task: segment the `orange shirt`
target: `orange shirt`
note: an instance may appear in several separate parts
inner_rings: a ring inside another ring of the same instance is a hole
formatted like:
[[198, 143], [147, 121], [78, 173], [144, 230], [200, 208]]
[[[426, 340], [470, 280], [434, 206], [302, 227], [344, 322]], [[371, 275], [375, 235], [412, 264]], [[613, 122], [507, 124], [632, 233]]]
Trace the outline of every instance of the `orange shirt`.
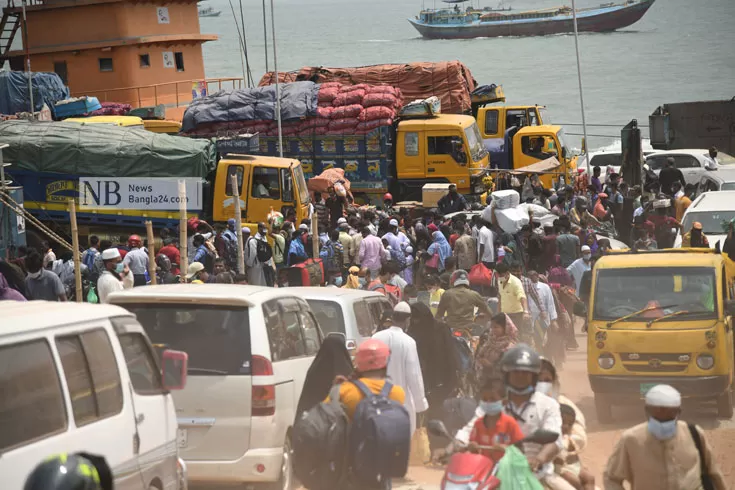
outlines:
[[[351, 421], [358, 405], [364, 398], [363, 393], [350, 381], [340, 384], [340, 400], [344, 406], [346, 414]], [[385, 383], [385, 379], [361, 378], [359, 379], [369, 390], [375, 394], [379, 394]], [[405, 397], [405, 392], [400, 386], [394, 385], [389, 394], [389, 398], [404, 405]], [[329, 402], [329, 396], [324, 400]]]
[[681, 198], [675, 201], [676, 217], [677, 221], [681, 222], [684, 213], [692, 203], [691, 199], [685, 195]]
[[[481, 446], [504, 445], [510, 445], [523, 439], [523, 434], [516, 420], [502, 411], [497, 421], [491, 428], [486, 427], [484, 417], [477, 420], [470, 435], [469, 441]], [[481, 449], [480, 453], [494, 461], [495, 463], [505, 454], [501, 451], [492, 451], [485, 449]]]

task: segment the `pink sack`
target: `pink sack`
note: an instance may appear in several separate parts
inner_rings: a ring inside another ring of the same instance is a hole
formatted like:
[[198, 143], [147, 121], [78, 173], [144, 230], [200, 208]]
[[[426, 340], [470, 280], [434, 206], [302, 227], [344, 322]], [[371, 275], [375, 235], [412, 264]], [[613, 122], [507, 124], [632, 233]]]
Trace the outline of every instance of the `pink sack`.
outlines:
[[334, 107], [330, 105], [329, 107], [318, 107], [317, 110], [317, 116], [321, 118], [330, 118], [332, 113], [334, 109]]
[[396, 105], [397, 99], [394, 95], [387, 93], [367, 93], [363, 99], [362, 103], [364, 107], [381, 106], [392, 107]]
[[369, 107], [362, 111], [359, 116], [359, 121], [368, 121], [384, 119], [392, 119], [395, 115], [395, 110], [391, 108], [382, 106], [372, 106], [374, 107]]
[[332, 120], [329, 125], [329, 133], [333, 133], [338, 132], [338, 133], [349, 132], [349, 130], [352, 130], [357, 126], [358, 122], [356, 118], [352, 118], [348, 119], [342, 119]]
[[358, 90], [364, 90], [366, 91], [371, 87], [367, 84], [361, 83], [363, 84], [349, 85], [343, 85], [339, 90], [340, 93], [347, 93]]
[[342, 86], [343, 84], [340, 82], [333, 81], [335, 82], [329, 82], [321, 83], [320, 86], [320, 90], [331, 89], [335, 89], [335, 87], [338, 91]]
[[320, 89], [318, 96], [318, 102], [332, 102], [336, 98], [339, 93], [337, 88], [331, 88], [326, 89]]
[[302, 130], [314, 128], [319, 127], [328, 127], [330, 120], [326, 118], [318, 117], [310, 118], [301, 122], [298, 129]]
[[349, 92], [345, 93], [341, 93], [334, 98], [333, 103], [334, 107], [346, 106], [354, 104], [362, 104], [362, 100], [365, 95], [365, 90], [356, 90]]
[[336, 119], [357, 118], [363, 110], [363, 107], [359, 104], [354, 104], [350, 105], [344, 106], [334, 108], [330, 115], [331, 119]]
[[374, 120], [361, 122], [356, 126], [356, 130], [360, 132], [367, 132], [382, 126], [389, 126], [393, 123], [392, 119], [380, 119]]

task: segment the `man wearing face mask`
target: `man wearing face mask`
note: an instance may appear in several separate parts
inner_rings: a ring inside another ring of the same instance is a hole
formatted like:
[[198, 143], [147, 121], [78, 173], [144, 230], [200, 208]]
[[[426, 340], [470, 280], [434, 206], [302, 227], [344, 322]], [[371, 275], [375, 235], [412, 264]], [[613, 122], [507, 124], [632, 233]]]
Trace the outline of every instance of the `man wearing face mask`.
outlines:
[[621, 437], [608, 461], [604, 474], [604, 489], [609, 490], [623, 490], [625, 480], [629, 483], [631, 490], [676, 490], [710, 488], [717, 490], [725, 490], [727, 486], [723, 476], [716, 464], [714, 455], [704, 432], [697, 426], [679, 420], [681, 409], [681, 394], [669, 385], [656, 385], [648, 391], [645, 398], [645, 409], [648, 421], [626, 430]]
[[102, 258], [105, 270], [100, 275], [97, 286], [97, 291], [100, 303], [108, 303], [107, 298], [110, 293], [132, 288], [134, 283], [134, 277], [128, 266], [123, 263], [119, 250], [115, 247], [111, 247], [102, 252]]
[[586, 245], [581, 246], [582, 258], [575, 260], [571, 265], [567, 267], [567, 270], [574, 280], [575, 284], [576, 295], [580, 297], [580, 289], [582, 278], [585, 272], [591, 270], [591, 260], [592, 256], [590, 247]]

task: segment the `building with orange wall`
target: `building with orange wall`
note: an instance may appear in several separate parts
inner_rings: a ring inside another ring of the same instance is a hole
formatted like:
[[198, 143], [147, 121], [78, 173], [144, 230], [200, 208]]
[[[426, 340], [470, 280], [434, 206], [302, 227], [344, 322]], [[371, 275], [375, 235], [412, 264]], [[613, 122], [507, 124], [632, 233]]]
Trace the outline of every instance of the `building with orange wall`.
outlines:
[[171, 107], [178, 106], [181, 100], [191, 100], [193, 82], [205, 78], [202, 50], [202, 42], [217, 40], [217, 35], [200, 34], [197, 0], [163, 0], [156, 2], [132, 0], [30, 0], [27, 5], [27, 46], [20, 50], [11, 50], [13, 36], [23, 36], [22, 13], [20, 0], [10, 0], [0, 23], [0, 64], [7, 58], [13, 70], [25, 70], [26, 47], [30, 57], [33, 71], [56, 72], [70, 88], [72, 95], [93, 95], [104, 101], [128, 103], [136, 107], [164, 103]]

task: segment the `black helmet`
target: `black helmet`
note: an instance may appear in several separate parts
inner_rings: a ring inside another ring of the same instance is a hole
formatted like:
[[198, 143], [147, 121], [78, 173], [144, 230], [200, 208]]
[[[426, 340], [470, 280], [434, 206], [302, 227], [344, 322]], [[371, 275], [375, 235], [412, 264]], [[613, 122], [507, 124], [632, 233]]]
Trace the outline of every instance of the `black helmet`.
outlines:
[[584, 196], [577, 196], [575, 203], [576, 206], [578, 207], [587, 206], [587, 198]]
[[504, 373], [508, 373], [514, 371], [525, 371], [537, 374], [541, 371], [541, 357], [529, 346], [525, 344], [518, 344], [504, 353], [501, 359], [501, 368]]
[[24, 490], [101, 490], [100, 476], [94, 464], [89, 460], [81, 456], [63, 453], [51, 457], [38, 465], [26, 480]]

